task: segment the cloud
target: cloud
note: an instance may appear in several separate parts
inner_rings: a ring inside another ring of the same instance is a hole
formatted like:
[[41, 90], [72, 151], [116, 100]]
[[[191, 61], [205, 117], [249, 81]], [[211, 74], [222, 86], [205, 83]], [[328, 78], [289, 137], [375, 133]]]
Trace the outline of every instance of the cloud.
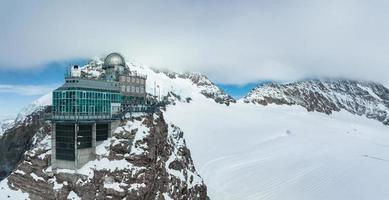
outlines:
[[134, 58], [148, 65], [180, 71], [197, 71], [207, 74], [210, 78], [219, 83], [240, 84], [262, 80], [291, 80], [312, 77], [337, 77], [372, 80], [389, 84], [388, 76], [389, 72], [389, 20], [389, 13], [386, 9], [389, 5], [386, 1], [266, 1], [119, 1], [55, 1], [24, 2], [14, 1], [2, 2], [0, 6], [0, 67], [5, 68], [14, 68], [24, 70], [31, 70], [31, 66], [36, 66], [49, 61], [72, 58], [100, 56], [116, 50], [129, 57]]
[[46, 94], [50, 92], [54, 89], [58, 87], [58, 85], [8, 85], [0, 84], [0, 93], [13, 93], [25, 96], [31, 96], [42, 95]]

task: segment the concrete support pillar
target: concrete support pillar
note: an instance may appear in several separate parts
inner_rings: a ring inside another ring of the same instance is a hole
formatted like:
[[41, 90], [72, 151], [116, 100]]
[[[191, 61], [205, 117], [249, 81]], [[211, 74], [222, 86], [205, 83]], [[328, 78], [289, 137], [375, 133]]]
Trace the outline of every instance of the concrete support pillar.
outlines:
[[112, 137], [112, 135], [115, 130], [119, 125], [120, 124], [120, 120], [115, 120], [117, 121], [113, 121], [109, 123], [108, 124], [108, 138]]
[[92, 151], [95, 156], [96, 153], [96, 123], [93, 123], [92, 126]]
[[113, 122], [109, 123], [108, 124], [108, 138], [112, 137], [112, 124]]

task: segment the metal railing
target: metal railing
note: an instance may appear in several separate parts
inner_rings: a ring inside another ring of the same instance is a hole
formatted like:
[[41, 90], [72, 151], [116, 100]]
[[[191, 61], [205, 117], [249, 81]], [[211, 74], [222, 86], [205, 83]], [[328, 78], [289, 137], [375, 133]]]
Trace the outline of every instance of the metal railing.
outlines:
[[54, 113], [50, 113], [46, 114], [45, 118], [51, 120], [62, 120], [67, 121], [67, 120], [71, 121], [86, 120], [107, 120], [118, 119], [120, 118], [120, 114], [107, 114], [87, 113], [70, 113], [52, 112]]

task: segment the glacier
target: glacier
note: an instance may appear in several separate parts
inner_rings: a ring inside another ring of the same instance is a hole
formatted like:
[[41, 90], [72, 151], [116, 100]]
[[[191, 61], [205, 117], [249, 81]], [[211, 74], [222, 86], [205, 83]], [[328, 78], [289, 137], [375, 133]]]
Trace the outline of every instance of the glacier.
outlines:
[[389, 199], [389, 170], [389, 128], [378, 121], [358, 116], [345, 111], [335, 112], [331, 115], [315, 112], [307, 112], [303, 107], [297, 106], [273, 105], [261, 106], [239, 102], [230, 106], [217, 105], [208, 99], [198, 97], [189, 104], [179, 103], [174, 106], [169, 106], [165, 114], [167, 119], [181, 127], [186, 134], [187, 144], [191, 150], [193, 159], [199, 173], [205, 180], [210, 198], [227, 200], [232, 199], [341, 199]]

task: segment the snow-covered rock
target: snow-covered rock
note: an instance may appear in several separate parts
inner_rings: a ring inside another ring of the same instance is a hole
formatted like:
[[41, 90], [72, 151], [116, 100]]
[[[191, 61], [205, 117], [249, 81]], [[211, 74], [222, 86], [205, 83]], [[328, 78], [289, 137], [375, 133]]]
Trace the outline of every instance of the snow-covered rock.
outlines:
[[34, 112], [40, 111], [45, 109], [48, 106], [52, 104], [52, 94], [51, 92], [47, 94], [34, 101], [30, 104], [22, 109], [18, 114], [15, 120], [16, 123], [24, 120], [27, 116], [32, 114]]
[[0, 194], [0, 199], [12, 198], [16, 200], [20, 194], [33, 199], [141, 199], [161, 199], [166, 195], [174, 199], [207, 199], [207, 189], [202, 179], [196, 171], [189, 150], [186, 146], [182, 131], [174, 125], [166, 123], [162, 113], [157, 113], [128, 119], [121, 122], [121, 126], [116, 129], [112, 137], [97, 146], [97, 160], [90, 161], [77, 171], [64, 169], [53, 170], [50, 165], [51, 148], [50, 141], [50, 131], [41, 127], [34, 136], [31, 148], [25, 153], [24, 157], [13, 173], [3, 180], [0, 184], [6, 186]]
[[50, 127], [47, 121], [42, 120], [41, 116], [48, 112], [48, 108], [46, 107], [42, 108], [37, 106], [37, 110], [24, 117], [18, 121], [15, 121], [12, 126], [8, 128], [0, 139], [0, 180], [2, 179], [14, 170], [15, 166], [19, 163], [22, 158], [25, 151], [29, 149], [34, 142], [35, 144], [35, 139], [36, 135], [40, 132], [50, 132]]
[[4, 132], [8, 129], [14, 125], [15, 120], [11, 119], [7, 119], [0, 121], [0, 138]]
[[345, 80], [336, 80], [325, 79], [321, 80], [307, 80], [284, 84], [270, 83], [255, 88], [246, 96], [241, 101], [248, 103], [260, 104], [265, 105], [272, 104], [299, 105], [304, 107], [309, 111], [314, 111], [323, 112], [329, 114], [335, 111], [345, 110], [354, 114], [361, 115], [365, 115], [366, 117], [375, 119], [389, 126], [389, 89], [378, 83], [361, 81]]
[[[209, 80], [206, 76], [199, 73], [177, 73], [164, 70], [162, 71], [151, 68], [135, 61], [128, 60], [127, 63], [130, 71], [147, 76], [146, 91], [150, 94], [161, 97], [167, 96], [170, 94], [174, 94], [180, 97], [180, 99], [184, 101], [188, 99], [192, 99], [194, 95], [202, 94], [208, 98], [212, 99], [218, 103], [229, 105], [236, 102], [234, 98], [225, 93], [222, 89], [218, 88], [213, 82]], [[97, 58], [96, 58], [81, 68], [83, 76], [90, 78], [96, 78], [104, 74], [104, 70], [102, 68], [103, 61]]]

